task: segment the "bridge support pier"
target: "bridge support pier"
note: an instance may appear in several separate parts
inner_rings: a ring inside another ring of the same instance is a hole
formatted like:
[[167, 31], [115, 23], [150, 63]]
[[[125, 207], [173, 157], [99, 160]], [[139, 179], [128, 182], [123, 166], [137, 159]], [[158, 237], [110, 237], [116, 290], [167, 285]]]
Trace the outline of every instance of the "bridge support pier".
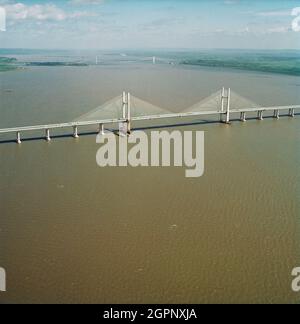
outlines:
[[16, 135], [16, 140], [17, 144], [21, 144], [21, 136], [20, 132], [17, 132]]
[[225, 123], [227, 124], [230, 124], [230, 114], [228, 110], [226, 113]]
[[227, 111], [225, 115], [225, 119], [224, 123], [226, 124], [230, 124], [230, 113], [228, 112]]
[[127, 120], [127, 133], [129, 136], [132, 132], [131, 125], [131, 121], [129, 120]]
[[241, 112], [240, 117], [240, 119], [242, 122], [246, 122], [246, 113], [245, 112]]
[[295, 110], [296, 109], [293, 108], [289, 109], [289, 115], [290, 117], [294, 117], [295, 115]]
[[105, 133], [104, 124], [99, 124], [99, 134], [104, 135], [105, 135]]
[[78, 132], [78, 128], [79, 127], [75, 126], [73, 128], [73, 137], [75, 138], [79, 138]]
[[279, 119], [280, 118], [279, 111], [277, 108], [275, 111], [274, 109], [274, 113], [273, 117], [277, 119]]
[[258, 111], [258, 120], [262, 121], [263, 119], [263, 111]]
[[50, 130], [48, 129], [46, 129], [46, 141], [49, 142], [51, 141], [50, 134]]

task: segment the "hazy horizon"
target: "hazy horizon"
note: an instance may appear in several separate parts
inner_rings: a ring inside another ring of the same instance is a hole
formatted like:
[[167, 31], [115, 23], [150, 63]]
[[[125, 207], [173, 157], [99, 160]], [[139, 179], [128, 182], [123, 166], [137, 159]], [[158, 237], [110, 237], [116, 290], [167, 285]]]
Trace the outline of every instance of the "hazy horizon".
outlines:
[[245, 51], [253, 52], [258, 51], [256, 52], [278, 51], [276, 52], [285, 51], [292, 51], [299, 52], [300, 48], [270, 48], [266, 49], [258, 48], [215, 48], [204, 48], [198, 47], [200, 48], [168, 47], [146, 47], [132, 48], [128, 47], [128, 48], [124, 47], [116, 48], [62, 48], [64, 47], [58, 48], [51, 48], [29, 47], [4, 47], [0, 46], [0, 50], [16, 50], [49, 51], [86, 51], [90, 52], [97, 51], [101, 52], [102, 51], [161, 51], [187, 51], [191, 52], [196, 51], [242, 51], [247, 52]]

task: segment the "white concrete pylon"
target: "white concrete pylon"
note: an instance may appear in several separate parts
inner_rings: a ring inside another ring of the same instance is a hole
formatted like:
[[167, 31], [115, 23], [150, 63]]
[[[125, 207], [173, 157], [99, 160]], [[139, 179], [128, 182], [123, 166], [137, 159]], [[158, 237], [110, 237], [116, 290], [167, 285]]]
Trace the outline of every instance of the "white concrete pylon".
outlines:
[[16, 135], [16, 140], [17, 144], [21, 144], [21, 136], [20, 132], [17, 132]]
[[273, 117], [277, 119], [281, 118], [280, 117], [279, 113], [279, 109], [275, 109], [274, 112], [274, 113]]
[[240, 117], [240, 119], [242, 122], [246, 122], [246, 113], [245, 112], [241, 112]]
[[122, 118], [125, 119], [126, 119], [126, 107], [127, 103], [126, 96], [126, 92], [123, 92], [122, 97]]
[[48, 129], [47, 128], [45, 132], [46, 134], [46, 141], [50, 142], [51, 140], [50, 134], [50, 130]]
[[230, 104], [231, 94], [231, 90], [232, 89], [228, 88], [227, 95], [227, 102], [226, 117], [226, 123], [229, 124], [230, 122]]
[[79, 137], [78, 132], [78, 128], [79, 127], [75, 126], [73, 128], [73, 136], [74, 138], [78, 138]]
[[225, 93], [225, 88], [223, 87], [221, 91], [221, 107], [220, 120], [221, 124], [223, 121], [224, 105]]
[[223, 86], [221, 93], [221, 112], [224, 112], [224, 105], [225, 93], [225, 89]]
[[294, 117], [295, 115], [295, 110], [296, 109], [293, 108], [289, 109], [289, 115], [290, 117]]
[[128, 134], [131, 134], [131, 96], [129, 92], [127, 95], [127, 130]]
[[99, 125], [99, 134], [104, 135], [105, 135], [105, 133], [104, 124], [102, 123], [100, 124]]

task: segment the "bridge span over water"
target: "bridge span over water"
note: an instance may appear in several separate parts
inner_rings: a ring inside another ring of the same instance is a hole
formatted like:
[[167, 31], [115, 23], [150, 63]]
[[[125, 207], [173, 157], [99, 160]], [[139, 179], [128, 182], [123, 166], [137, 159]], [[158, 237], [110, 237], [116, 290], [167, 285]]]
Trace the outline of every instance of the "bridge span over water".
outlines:
[[61, 123], [38, 125], [7, 128], [0, 129], [0, 135], [16, 133], [16, 143], [21, 144], [21, 135], [27, 132], [40, 131], [44, 132], [45, 140], [51, 141], [51, 130], [60, 129], [72, 129], [73, 138], [79, 138], [79, 127], [88, 126], [96, 126], [100, 134], [104, 134], [105, 126], [114, 124], [126, 126], [126, 133], [130, 134], [132, 129], [133, 122], [175, 118], [181, 118], [205, 116], [218, 116], [220, 123], [230, 124], [232, 114], [239, 114], [240, 121], [245, 122], [247, 113], [256, 113], [259, 120], [263, 120], [264, 114], [270, 112], [274, 118], [279, 119], [280, 115], [295, 116], [295, 111], [300, 109], [300, 105], [278, 106], [263, 107], [246, 98], [241, 96], [234, 92], [230, 88], [224, 89], [215, 93], [201, 101], [179, 113], [175, 113], [165, 109], [156, 106], [131, 95], [125, 92], [120, 96], [116, 97], [97, 108], [81, 116], [74, 121]]

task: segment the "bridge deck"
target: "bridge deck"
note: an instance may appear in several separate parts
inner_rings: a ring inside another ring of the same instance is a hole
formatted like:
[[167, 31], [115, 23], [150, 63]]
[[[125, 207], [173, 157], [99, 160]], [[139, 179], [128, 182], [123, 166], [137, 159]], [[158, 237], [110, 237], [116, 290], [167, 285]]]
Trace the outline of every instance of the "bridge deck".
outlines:
[[[4, 134], [18, 132], [23, 132], [43, 130], [48, 130], [65, 128], [72, 127], [89, 126], [103, 124], [114, 124], [122, 122], [126, 122], [126, 119], [121, 118], [119, 119], [108, 119], [100, 120], [84, 121], [61, 123], [40, 125], [30, 126], [16, 127], [10, 128], [0, 129], [0, 134]], [[177, 113], [164, 114], [148, 116], [140, 116], [131, 118], [132, 121], [137, 121], [150, 120], [172, 118], [190, 117], [194, 116], [226, 114], [226, 111], [215, 110], [213, 111], [209, 110], [209, 111]], [[234, 113], [249, 112], [268, 111], [281, 110], [296, 109], [300, 109], [300, 105], [293, 105], [289, 106], [285, 106], [263, 107], [252, 108], [236, 109], [230, 109], [230, 114]]]

